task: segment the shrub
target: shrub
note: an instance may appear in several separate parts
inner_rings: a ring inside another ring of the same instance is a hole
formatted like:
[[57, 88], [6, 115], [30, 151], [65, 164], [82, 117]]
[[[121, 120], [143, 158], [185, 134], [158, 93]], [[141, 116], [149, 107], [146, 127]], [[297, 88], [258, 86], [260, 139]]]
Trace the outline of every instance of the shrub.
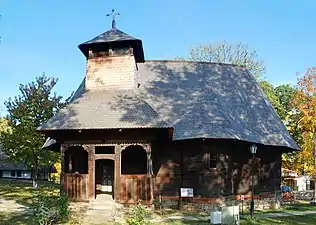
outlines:
[[138, 205], [133, 209], [132, 214], [132, 216], [127, 218], [126, 220], [125, 220], [128, 225], [148, 225], [149, 223], [146, 218], [149, 214], [149, 213], [143, 206], [139, 205]]
[[54, 223], [57, 219], [57, 213], [52, 207], [52, 201], [51, 197], [47, 196], [40, 192], [39, 193], [37, 196], [37, 200], [33, 206], [34, 219], [35, 221], [34, 222], [39, 225], [49, 225], [54, 224]]
[[69, 213], [69, 209], [68, 198], [65, 194], [61, 194], [58, 200], [59, 214], [59, 216], [61, 220], [66, 220], [68, 217]]
[[60, 195], [57, 201], [55, 200], [57, 199], [50, 196], [46, 195], [41, 192], [37, 195], [37, 200], [34, 204], [33, 207], [34, 219], [34, 223], [40, 225], [50, 225], [54, 224], [58, 221], [66, 222], [68, 219], [69, 212], [69, 208], [68, 199], [66, 195]]

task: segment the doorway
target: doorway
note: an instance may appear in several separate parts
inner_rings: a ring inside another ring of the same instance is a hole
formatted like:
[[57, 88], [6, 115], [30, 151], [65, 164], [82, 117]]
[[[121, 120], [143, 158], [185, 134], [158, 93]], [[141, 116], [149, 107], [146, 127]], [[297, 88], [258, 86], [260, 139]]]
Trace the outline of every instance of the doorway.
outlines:
[[100, 159], [95, 161], [95, 198], [99, 195], [104, 195], [111, 196], [113, 200], [114, 198], [114, 160], [106, 159]]

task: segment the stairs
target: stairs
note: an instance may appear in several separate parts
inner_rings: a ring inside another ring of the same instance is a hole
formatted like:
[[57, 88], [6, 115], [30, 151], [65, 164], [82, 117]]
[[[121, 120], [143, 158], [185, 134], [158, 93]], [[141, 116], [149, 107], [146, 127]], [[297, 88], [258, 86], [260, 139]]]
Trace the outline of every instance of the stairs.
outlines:
[[83, 224], [103, 224], [106, 222], [115, 221], [119, 222], [123, 222], [123, 216], [124, 210], [122, 205], [114, 201], [111, 195], [105, 194], [99, 194], [96, 199], [91, 201], [89, 205], [85, 215], [84, 218]]

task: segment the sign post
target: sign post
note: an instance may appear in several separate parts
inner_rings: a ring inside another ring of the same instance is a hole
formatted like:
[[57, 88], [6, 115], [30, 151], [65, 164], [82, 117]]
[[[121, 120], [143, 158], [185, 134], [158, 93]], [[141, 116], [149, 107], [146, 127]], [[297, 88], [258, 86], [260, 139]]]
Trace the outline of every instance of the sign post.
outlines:
[[244, 199], [244, 195], [240, 195], [240, 199], [242, 204], [240, 205], [242, 205], [241, 214], [243, 217], [243, 211], [244, 205], [243, 207]]
[[180, 211], [182, 207], [182, 198], [193, 198], [194, 201], [194, 193], [193, 188], [180, 188]]

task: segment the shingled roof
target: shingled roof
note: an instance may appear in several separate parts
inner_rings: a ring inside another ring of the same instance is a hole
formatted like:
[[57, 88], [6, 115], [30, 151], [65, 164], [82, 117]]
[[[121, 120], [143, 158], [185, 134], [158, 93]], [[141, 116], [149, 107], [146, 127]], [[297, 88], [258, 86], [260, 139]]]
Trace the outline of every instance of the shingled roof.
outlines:
[[106, 46], [117, 47], [126, 47], [130, 46], [133, 47], [134, 51], [134, 55], [137, 62], [144, 62], [144, 54], [141, 40], [133, 37], [127, 34], [116, 28], [113, 28], [101, 34], [90, 40], [83, 43], [78, 46], [85, 56], [88, 57], [89, 51], [89, 49], [98, 50], [103, 49], [108, 47]]
[[[138, 96], [136, 94], [133, 90], [103, 90], [99, 91], [89, 91], [82, 93], [79, 91], [75, 94], [74, 98], [69, 106], [63, 109], [54, 117], [49, 120], [38, 129], [42, 130], [54, 130], [95, 129], [135, 128], [162, 128], [171, 127], [166, 123], [164, 122], [158, 114], [148, 103]], [[78, 90], [84, 90], [81, 86]]]
[[247, 69], [232, 65], [195, 62], [175, 61], [146, 61], [146, 64], [139, 64], [139, 81], [141, 85], [137, 93], [156, 110], [163, 119], [174, 128], [174, 140], [178, 140], [198, 138], [218, 138], [242, 140], [267, 145], [288, 147], [294, 149], [299, 149], [297, 145], [288, 132], [286, 128], [254, 78]]
[[207, 63], [178, 61], [148, 61], [138, 64], [137, 80], [140, 85], [136, 90], [84, 92], [84, 81], [77, 92], [73, 103], [41, 127], [40, 130], [79, 129], [90, 129], [162, 127], [174, 127], [174, 132], [173, 140], [179, 140], [201, 138], [218, 138], [242, 140], [267, 145], [287, 147], [293, 149], [298, 149], [298, 147], [253, 77], [247, 69], [231, 65]]

